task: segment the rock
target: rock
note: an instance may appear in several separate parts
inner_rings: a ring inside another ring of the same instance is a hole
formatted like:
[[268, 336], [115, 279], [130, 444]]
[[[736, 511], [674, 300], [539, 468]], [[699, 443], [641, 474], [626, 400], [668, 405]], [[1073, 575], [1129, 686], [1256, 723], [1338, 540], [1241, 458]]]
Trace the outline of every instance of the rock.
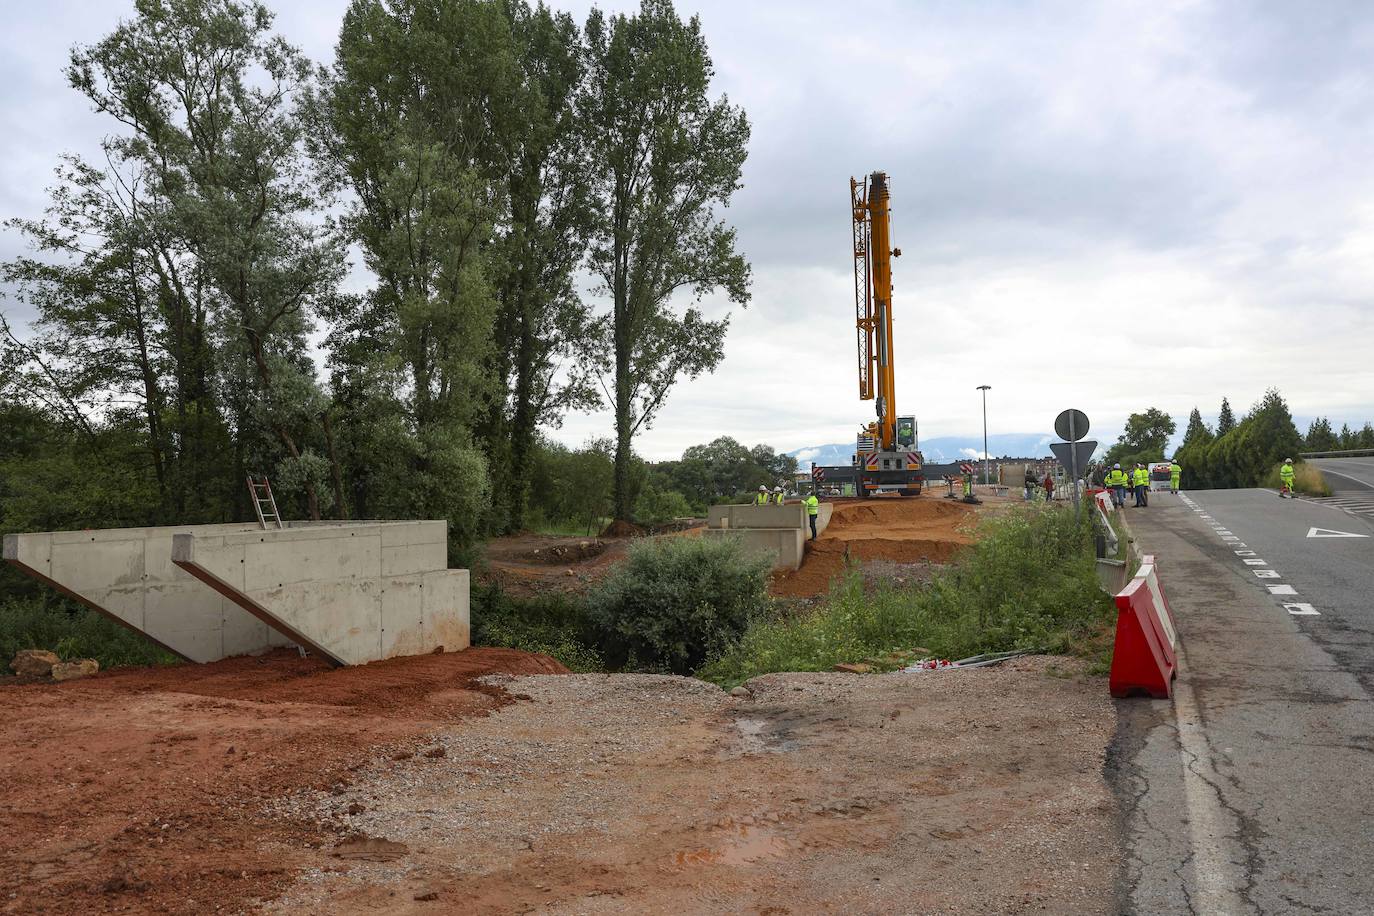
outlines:
[[58, 656], [47, 650], [23, 650], [18, 652], [9, 665], [19, 677], [48, 677], [51, 673], [53, 667], [60, 662]]
[[874, 669], [871, 665], [859, 663], [839, 663], [834, 666], [834, 670], [843, 672], [860, 674], [869, 673]]
[[51, 667], [51, 676], [56, 681], [66, 681], [94, 675], [99, 672], [99, 663], [92, 659], [80, 659], [63, 662], [59, 662]]
[[416, 901], [433, 901], [438, 899], [439, 895], [437, 891], [432, 890], [428, 890], [415, 894], [413, 898]]
[[571, 569], [565, 569], [564, 575], [568, 577], [572, 577], [576, 575], [575, 571]]
[[752, 693], [748, 688], [741, 685], [735, 687], [730, 691], [730, 695], [735, 697], [746, 698], [751, 697]]
[[446, 756], [446, 749], [444, 746], [440, 745], [423, 752], [423, 756], [427, 758], [434, 759], [442, 758]]
[[355, 802], [349, 805], [346, 810], [346, 813], [351, 816], [355, 816], [364, 813], [365, 807], [359, 803]]

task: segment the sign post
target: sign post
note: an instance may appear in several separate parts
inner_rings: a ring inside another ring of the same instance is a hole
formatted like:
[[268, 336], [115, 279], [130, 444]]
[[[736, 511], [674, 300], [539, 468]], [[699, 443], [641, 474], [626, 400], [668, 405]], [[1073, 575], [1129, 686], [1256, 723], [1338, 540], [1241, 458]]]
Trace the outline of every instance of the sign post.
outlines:
[[[1075, 514], [1080, 510], [1080, 497], [1077, 485], [1080, 465], [1085, 466], [1096, 446], [1096, 442], [1079, 442], [1089, 429], [1089, 422], [1086, 414], [1076, 409], [1068, 409], [1061, 412], [1056, 419], [1055, 424], [1056, 433], [1067, 442], [1052, 444], [1051, 448], [1060, 462], [1066, 466], [1070, 473], [1070, 484]], [[1063, 453], [1055, 446], [1064, 445]], [[1088, 446], [1084, 455], [1082, 446]]]

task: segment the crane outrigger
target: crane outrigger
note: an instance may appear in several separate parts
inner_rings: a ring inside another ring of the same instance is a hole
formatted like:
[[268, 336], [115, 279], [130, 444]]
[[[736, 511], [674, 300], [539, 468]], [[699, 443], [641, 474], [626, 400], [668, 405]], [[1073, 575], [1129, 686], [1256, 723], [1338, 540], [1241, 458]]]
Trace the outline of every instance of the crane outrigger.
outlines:
[[886, 172], [877, 171], [862, 179], [850, 179], [852, 211], [860, 400], [875, 400], [876, 420], [867, 424], [859, 434], [853, 461], [857, 496], [897, 493], [906, 496], [919, 496], [924, 482], [915, 417], [896, 415], [893, 349], [892, 284], [891, 258], [901, 255], [900, 249], [890, 246], [890, 192]]

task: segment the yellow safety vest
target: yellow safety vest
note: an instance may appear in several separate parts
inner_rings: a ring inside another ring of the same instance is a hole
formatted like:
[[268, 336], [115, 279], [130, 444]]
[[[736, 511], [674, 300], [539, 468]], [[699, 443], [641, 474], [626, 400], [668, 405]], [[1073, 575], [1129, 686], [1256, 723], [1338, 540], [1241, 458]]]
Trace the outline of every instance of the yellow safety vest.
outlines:
[[819, 513], [819, 501], [815, 495], [809, 495], [804, 502], [809, 516], [817, 516]]
[[769, 495], [765, 492], [761, 492], [756, 495], [754, 503], [756, 505], [766, 505], [769, 501]]

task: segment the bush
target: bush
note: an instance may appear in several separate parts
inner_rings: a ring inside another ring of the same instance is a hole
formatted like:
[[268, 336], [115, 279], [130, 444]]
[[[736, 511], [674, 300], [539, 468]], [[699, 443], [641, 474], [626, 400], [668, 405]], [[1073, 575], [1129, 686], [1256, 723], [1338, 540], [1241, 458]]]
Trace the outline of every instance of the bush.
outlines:
[[142, 636], [86, 608], [44, 598], [10, 600], [0, 603], [0, 665], [7, 665], [17, 652], [27, 649], [47, 649], [64, 659], [93, 658], [105, 669], [118, 667], [178, 664], [179, 659]]
[[[1297, 492], [1313, 496], [1330, 496], [1332, 492], [1323, 475], [1316, 467], [1298, 460], [1294, 466], [1294, 488]], [[1277, 490], [1281, 487], [1280, 470], [1282, 464], [1275, 464], [1262, 479], [1261, 486]]]
[[682, 674], [690, 673], [712, 655], [725, 651], [746, 629], [752, 617], [767, 605], [766, 577], [771, 564], [766, 556], [745, 552], [736, 538], [681, 537], [645, 539], [632, 547], [626, 562], [613, 571], [588, 597], [589, 620], [597, 627], [606, 660], [613, 667], [647, 667]]
[[1072, 511], [1053, 508], [1024, 508], [981, 521], [979, 541], [962, 553], [955, 566], [923, 587], [882, 586], [874, 593], [865, 592], [859, 571], [851, 569], [820, 608], [802, 617], [758, 619], [738, 643], [697, 672], [699, 676], [728, 687], [767, 672], [828, 670], [836, 664], [921, 647], [940, 657], [957, 658], [988, 652], [1030, 649], [1059, 652], [1074, 651], [1113, 617], [1112, 600], [1099, 589], [1087, 514], [1076, 520]]
[[554, 593], [531, 599], [517, 599], [507, 594], [495, 585], [474, 585], [472, 595], [472, 641], [473, 645], [496, 646], [549, 655], [574, 672], [602, 671], [605, 667], [597, 650], [591, 647], [592, 629], [587, 619], [585, 605], [575, 597]]

